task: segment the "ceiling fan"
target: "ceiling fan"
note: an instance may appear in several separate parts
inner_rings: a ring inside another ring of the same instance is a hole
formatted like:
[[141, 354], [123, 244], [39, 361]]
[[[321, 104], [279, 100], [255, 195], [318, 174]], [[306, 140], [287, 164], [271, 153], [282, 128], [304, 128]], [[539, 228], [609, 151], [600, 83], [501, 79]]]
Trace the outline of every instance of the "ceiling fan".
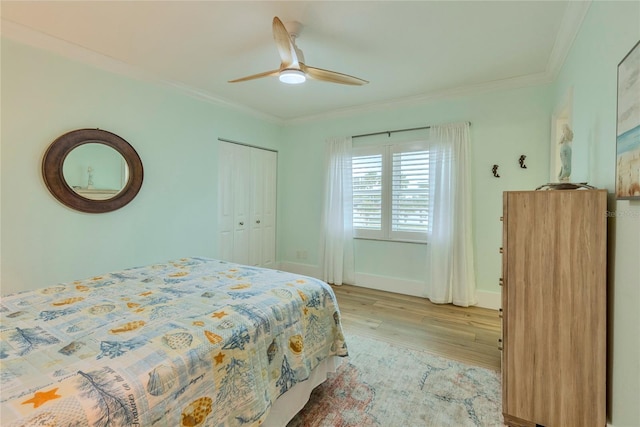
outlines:
[[295, 40], [298, 35], [300, 24], [294, 23], [294, 27], [290, 33], [278, 17], [274, 17], [272, 26], [273, 30], [273, 34], [279, 53], [281, 60], [280, 69], [273, 70], [229, 81], [229, 83], [241, 82], [265, 77], [278, 76], [281, 82], [291, 84], [297, 84], [305, 82], [307, 78], [334, 83], [349, 85], [363, 85], [368, 83], [368, 81], [352, 76], [332, 71], [309, 66], [305, 64], [303, 53], [295, 44]]

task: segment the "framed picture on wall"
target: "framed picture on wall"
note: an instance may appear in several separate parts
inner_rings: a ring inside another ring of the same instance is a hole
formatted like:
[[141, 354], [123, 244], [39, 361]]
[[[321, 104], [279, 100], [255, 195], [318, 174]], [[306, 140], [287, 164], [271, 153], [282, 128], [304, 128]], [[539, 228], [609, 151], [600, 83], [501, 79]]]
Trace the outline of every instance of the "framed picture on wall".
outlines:
[[640, 200], [640, 40], [623, 59], [618, 65], [617, 103], [616, 160], [616, 199], [635, 199]]

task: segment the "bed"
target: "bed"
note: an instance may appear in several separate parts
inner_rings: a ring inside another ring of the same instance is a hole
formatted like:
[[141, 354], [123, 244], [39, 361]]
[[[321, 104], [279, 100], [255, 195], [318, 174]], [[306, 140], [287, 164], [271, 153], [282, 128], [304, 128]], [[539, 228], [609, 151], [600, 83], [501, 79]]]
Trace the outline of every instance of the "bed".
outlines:
[[3, 297], [0, 306], [0, 413], [2, 426], [244, 426], [265, 425], [282, 426], [304, 405], [313, 387], [324, 380], [338, 358], [347, 355], [337, 302], [331, 287], [317, 279], [274, 270], [245, 266], [212, 259], [194, 257], [122, 271]]

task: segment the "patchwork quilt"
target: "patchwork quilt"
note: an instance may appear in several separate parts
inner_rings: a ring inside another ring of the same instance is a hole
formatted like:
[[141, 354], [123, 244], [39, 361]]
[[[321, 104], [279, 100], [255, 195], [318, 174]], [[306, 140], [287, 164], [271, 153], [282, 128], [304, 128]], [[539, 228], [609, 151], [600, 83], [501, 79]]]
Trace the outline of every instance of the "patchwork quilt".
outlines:
[[312, 370], [326, 357], [347, 355], [337, 302], [331, 287], [317, 279], [274, 270], [246, 266], [205, 258], [185, 258], [176, 261], [136, 268], [4, 297], [0, 300], [0, 423], [3, 427], [16, 426], [258, 426], [266, 417], [273, 402], [295, 384], [308, 378]]

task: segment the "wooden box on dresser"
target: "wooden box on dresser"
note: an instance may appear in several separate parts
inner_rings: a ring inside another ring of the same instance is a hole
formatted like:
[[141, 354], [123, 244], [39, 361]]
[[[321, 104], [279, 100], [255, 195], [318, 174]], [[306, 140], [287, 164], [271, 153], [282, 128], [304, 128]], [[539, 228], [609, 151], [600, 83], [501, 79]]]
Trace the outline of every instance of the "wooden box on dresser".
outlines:
[[547, 190], [543, 191], [508, 191], [503, 194], [502, 306], [502, 386], [504, 423], [509, 426], [584, 427], [606, 425], [606, 252], [607, 190]]

